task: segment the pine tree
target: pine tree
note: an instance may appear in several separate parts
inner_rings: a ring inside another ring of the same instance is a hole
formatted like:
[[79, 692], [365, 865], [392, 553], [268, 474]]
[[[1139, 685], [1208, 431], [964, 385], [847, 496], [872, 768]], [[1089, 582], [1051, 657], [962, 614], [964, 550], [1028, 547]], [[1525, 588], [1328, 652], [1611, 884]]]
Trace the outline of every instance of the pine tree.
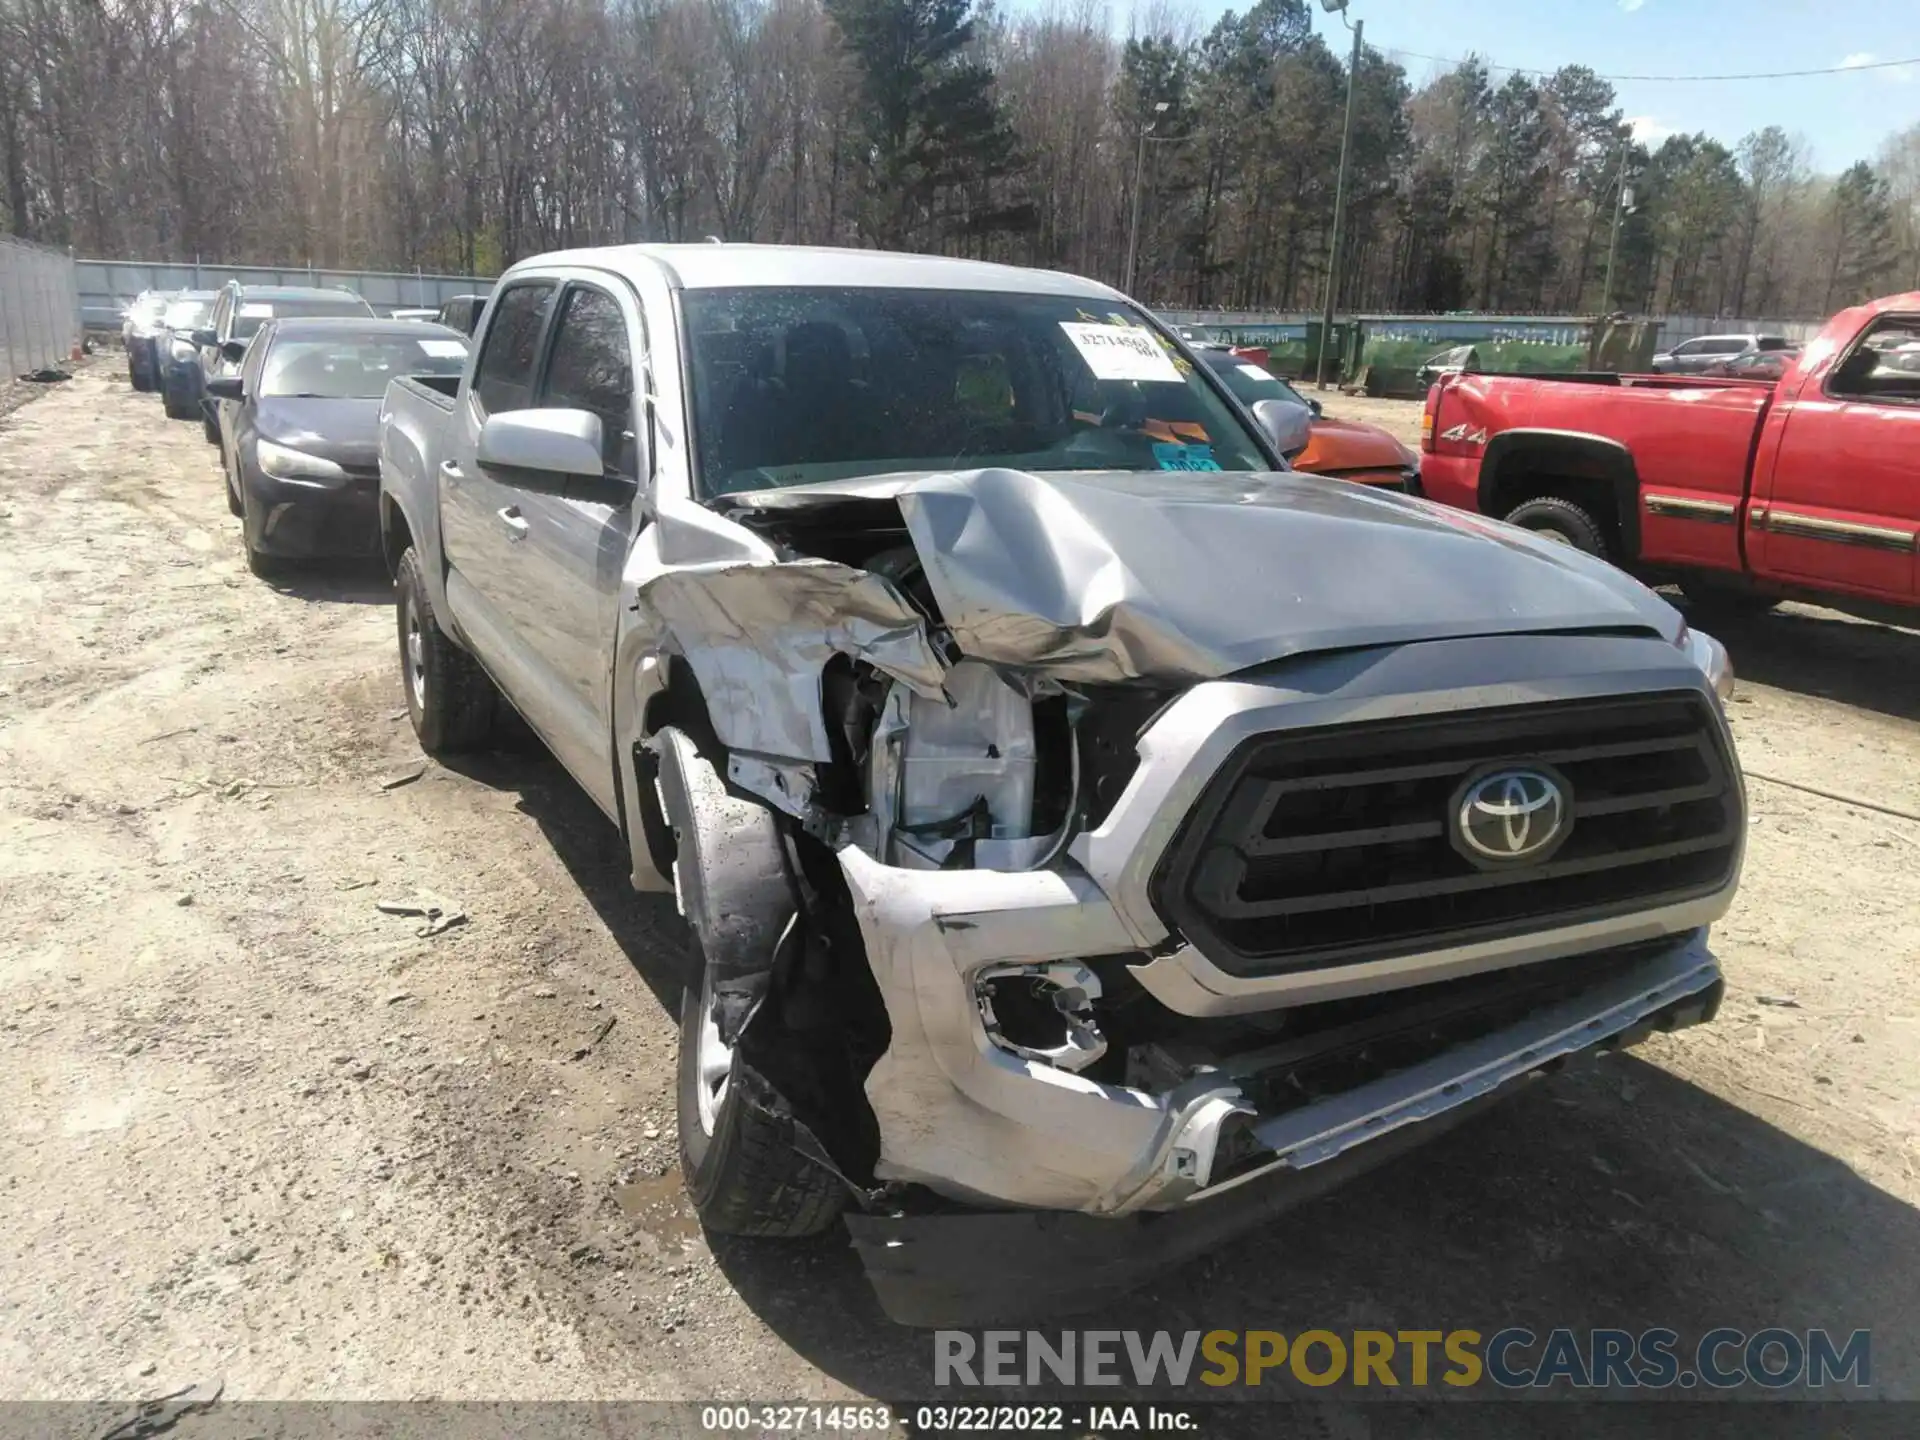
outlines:
[[869, 239], [888, 248], [910, 248], [959, 233], [1030, 227], [1031, 206], [993, 205], [992, 186], [1018, 169], [1017, 142], [994, 93], [994, 73], [970, 51], [975, 29], [971, 0], [827, 0], [826, 7], [859, 71], [864, 110], [858, 121], [853, 162], [864, 178], [860, 227]]

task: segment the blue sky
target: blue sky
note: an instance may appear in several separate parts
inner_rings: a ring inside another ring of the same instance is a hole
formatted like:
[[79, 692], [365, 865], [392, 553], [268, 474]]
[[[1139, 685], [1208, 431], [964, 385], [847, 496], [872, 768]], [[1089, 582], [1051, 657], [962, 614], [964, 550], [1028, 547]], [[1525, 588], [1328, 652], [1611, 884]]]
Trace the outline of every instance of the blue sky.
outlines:
[[[1444, 66], [1415, 55], [1455, 58], [1475, 51], [1494, 64], [1549, 71], [1565, 63], [1583, 63], [1604, 75], [1688, 75], [1777, 71], [1920, 57], [1920, 0], [1531, 0], [1349, 0], [1349, 15], [1365, 22], [1368, 45], [1394, 53], [1416, 87]], [[1750, 131], [1774, 122], [1806, 137], [1816, 167], [1832, 172], [1875, 154], [1886, 135], [1920, 121], [1920, 64], [1809, 78], [1701, 83], [1614, 82], [1624, 113], [1635, 120], [1641, 138], [1656, 141], [1667, 133], [1702, 130], [1730, 145]], [[1346, 54], [1351, 40], [1337, 16], [1323, 14], [1315, 0], [1316, 24], [1339, 54]], [[1246, 0], [1196, 0], [1203, 29], [1227, 9], [1246, 9]]]

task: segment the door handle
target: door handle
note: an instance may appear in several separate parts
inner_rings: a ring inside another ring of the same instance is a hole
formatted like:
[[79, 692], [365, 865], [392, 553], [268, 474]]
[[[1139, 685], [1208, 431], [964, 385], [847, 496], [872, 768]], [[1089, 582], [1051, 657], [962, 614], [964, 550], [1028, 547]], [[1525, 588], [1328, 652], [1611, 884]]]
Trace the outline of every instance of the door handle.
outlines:
[[528, 523], [517, 507], [510, 505], [495, 512], [508, 530], [510, 541], [524, 540], [528, 532]]

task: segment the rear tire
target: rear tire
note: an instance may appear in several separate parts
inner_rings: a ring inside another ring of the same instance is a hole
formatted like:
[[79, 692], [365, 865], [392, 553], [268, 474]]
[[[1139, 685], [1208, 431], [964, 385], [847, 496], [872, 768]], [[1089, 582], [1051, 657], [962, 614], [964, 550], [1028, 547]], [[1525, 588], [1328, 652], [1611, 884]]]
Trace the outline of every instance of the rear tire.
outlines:
[[400, 558], [395, 577], [397, 635], [404, 691], [410, 719], [422, 750], [434, 757], [487, 747], [494, 735], [500, 703], [499, 694], [476, 660], [443, 632], [434, 613], [420, 556], [409, 547]]
[[1609, 558], [1606, 532], [1592, 514], [1573, 502], [1553, 496], [1543, 496], [1524, 502], [1505, 516], [1506, 522], [1599, 558]]

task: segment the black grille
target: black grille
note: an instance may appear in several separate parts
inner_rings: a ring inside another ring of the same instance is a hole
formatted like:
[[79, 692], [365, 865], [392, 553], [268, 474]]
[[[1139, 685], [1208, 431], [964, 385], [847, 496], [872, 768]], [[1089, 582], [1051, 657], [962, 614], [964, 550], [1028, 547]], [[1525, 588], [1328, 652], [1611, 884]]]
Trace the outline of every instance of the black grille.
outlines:
[[[1475, 712], [1263, 736], [1241, 745], [1211, 784], [1156, 873], [1152, 895], [1164, 919], [1226, 971], [1248, 975], [1372, 959], [1563, 925], [1712, 893], [1731, 878], [1741, 827], [1739, 799], [1717, 725], [1703, 696], [1681, 693]], [[1487, 770], [1530, 763], [1552, 768], [1571, 795], [1572, 832], [1544, 863], [1487, 869], [1471, 864], [1450, 834], [1449, 813], [1464, 785]]]

